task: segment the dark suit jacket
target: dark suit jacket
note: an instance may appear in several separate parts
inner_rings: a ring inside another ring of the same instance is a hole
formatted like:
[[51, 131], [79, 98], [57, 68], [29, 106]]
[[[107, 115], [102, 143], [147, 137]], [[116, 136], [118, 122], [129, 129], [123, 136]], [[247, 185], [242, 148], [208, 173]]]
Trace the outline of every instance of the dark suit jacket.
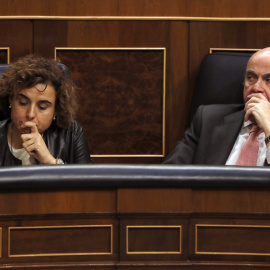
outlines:
[[197, 111], [189, 128], [188, 128], [182, 141], [178, 142], [176, 146], [163, 162], [165, 164], [186, 164], [225, 165], [233, 147], [242, 126], [245, 114], [244, 105], [235, 104], [233, 105], [212, 105], [200, 106]]

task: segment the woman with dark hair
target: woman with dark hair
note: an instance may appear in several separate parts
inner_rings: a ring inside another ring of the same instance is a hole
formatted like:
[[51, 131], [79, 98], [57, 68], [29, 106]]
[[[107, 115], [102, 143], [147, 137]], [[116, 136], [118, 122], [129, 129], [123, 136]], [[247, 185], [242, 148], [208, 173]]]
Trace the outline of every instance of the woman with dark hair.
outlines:
[[0, 122], [0, 166], [26, 165], [43, 164], [60, 164], [91, 163], [90, 155], [86, 139], [81, 126], [74, 120], [77, 107], [75, 91], [75, 86], [60, 64], [54, 60], [48, 59], [32, 55], [23, 58], [14, 63], [9, 65], [7, 70], [0, 76], [0, 109], [3, 113], [6, 119]]

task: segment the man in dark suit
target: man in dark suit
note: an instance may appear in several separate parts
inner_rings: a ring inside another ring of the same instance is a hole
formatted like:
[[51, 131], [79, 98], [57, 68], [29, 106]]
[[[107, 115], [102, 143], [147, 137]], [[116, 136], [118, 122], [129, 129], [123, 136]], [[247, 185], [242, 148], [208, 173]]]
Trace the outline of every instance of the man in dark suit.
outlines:
[[258, 137], [259, 143], [258, 157], [256, 165], [259, 166], [267, 165], [270, 161], [270, 48], [265, 48], [255, 53], [250, 59], [247, 66], [245, 78], [243, 95], [245, 104], [241, 105], [214, 105], [200, 106], [197, 111], [189, 128], [188, 128], [182, 141], [178, 142], [176, 146], [163, 162], [165, 164], [194, 164], [217, 165], [236, 165], [242, 147], [249, 136], [250, 131], [253, 124], [258, 126], [262, 131]]

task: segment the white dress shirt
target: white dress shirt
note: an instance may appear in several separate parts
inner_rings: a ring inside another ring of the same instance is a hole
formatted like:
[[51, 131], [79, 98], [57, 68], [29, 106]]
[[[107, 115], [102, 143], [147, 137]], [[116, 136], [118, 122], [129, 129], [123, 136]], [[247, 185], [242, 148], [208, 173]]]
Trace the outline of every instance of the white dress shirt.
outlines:
[[[250, 121], [246, 121], [248, 122], [244, 122], [240, 132], [235, 143], [228, 159], [226, 163], [226, 165], [235, 165], [236, 162], [239, 156], [242, 146], [249, 136], [250, 131], [253, 123]], [[267, 161], [269, 165], [270, 162], [270, 147], [268, 148], [267, 149], [264, 139], [265, 141], [265, 134], [263, 131], [259, 136], [258, 138], [259, 142], [259, 146], [257, 162], [257, 166], [264, 166], [265, 158]]]

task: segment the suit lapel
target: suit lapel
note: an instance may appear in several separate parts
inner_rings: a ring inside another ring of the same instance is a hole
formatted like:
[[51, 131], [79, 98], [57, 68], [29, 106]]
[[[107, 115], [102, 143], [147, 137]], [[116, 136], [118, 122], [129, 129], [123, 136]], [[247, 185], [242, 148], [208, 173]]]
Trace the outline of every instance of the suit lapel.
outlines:
[[242, 125], [245, 112], [241, 110], [225, 117], [224, 118], [224, 122], [220, 125], [215, 127], [213, 133], [211, 146], [209, 150], [209, 159], [211, 156], [211, 163], [217, 165], [225, 165], [226, 162], [230, 154], [238, 135]]

